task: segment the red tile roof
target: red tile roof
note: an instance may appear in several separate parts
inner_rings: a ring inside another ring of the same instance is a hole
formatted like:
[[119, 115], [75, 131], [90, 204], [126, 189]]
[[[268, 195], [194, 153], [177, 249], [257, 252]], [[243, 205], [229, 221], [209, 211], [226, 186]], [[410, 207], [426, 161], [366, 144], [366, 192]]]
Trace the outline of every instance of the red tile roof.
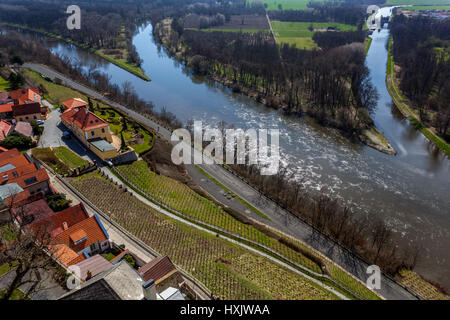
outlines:
[[11, 129], [11, 124], [4, 120], [0, 120], [0, 140], [4, 140], [9, 134]]
[[12, 108], [14, 117], [15, 116], [22, 116], [41, 113], [41, 107], [40, 103], [27, 103], [26, 104], [14, 105]]
[[[95, 215], [82, 221], [70, 227], [66, 230], [59, 234], [55, 238], [55, 243], [60, 244], [64, 244], [73, 250], [78, 253], [88, 247], [92, 244], [98, 241], [101, 243], [107, 239], [101, 227], [97, 221]], [[77, 244], [75, 244], [70, 238], [78, 239], [81, 233], [87, 235], [87, 239]]]
[[26, 174], [25, 174], [14, 179], [9, 180], [8, 183], [16, 183], [21, 187], [24, 189], [34, 185], [45, 181], [49, 181], [49, 177], [46, 170], [42, 168], [38, 170], [37, 171]]
[[110, 125], [105, 121], [93, 113], [89, 111], [85, 107], [76, 108], [70, 109], [66, 111], [61, 115], [61, 119], [68, 123], [73, 123], [84, 131], [92, 130], [97, 128], [106, 127]]
[[81, 203], [77, 205], [56, 213], [50, 216], [43, 219], [37, 220], [31, 225], [31, 227], [34, 233], [37, 234], [44, 232], [48, 232], [54, 237], [63, 232], [65, 228], [69, 228], [81, 222], [89, 217], [89, 216], [85, 209], [83, 204]]
[[69, 266], [84, 260], [85, 258], [83, 254], [78, 255], [78, 254], [68, 247], [67, 245], [63, 244], [57, 244], [55, 245], [50, 245], [49, 248], [53, 255], [53, 257], [57, 259], [63, 263], [64, 265]]
[[11, 102], [12, 103], [1, 104], [0, 107], [0, 113], [5, 113], [12, 112], [12, 106], [15, 104]]
[[69, 109], [77, 107], [87, 106], [89, 104], [83, 100], [79, 98], [73, 98], [62, 102], [60, 103], [63, 105], [67, 108]]
[[0, 153], [2, 153], [8, 151], [8, 149], [1, 147], [0, 148]]
[[169, 257], [165, 256], [161, 256], [152, 260], [140, 268], [139, 267], [138, 272], [145, 281], [152, 279], [157, 283], [160, 279], [164, 278], [167, 274], [174, 273], [177, 269], [171, 261]]
[[32, 88], [30, 89], [21, 89], [13, 91], [10, 92], [10, 96], [13, 100], [17, 101], [17, 104], [23, 104], [36, 102], [40, 103], [41, 101], [40, 93], [38, 89], [39, 88]]

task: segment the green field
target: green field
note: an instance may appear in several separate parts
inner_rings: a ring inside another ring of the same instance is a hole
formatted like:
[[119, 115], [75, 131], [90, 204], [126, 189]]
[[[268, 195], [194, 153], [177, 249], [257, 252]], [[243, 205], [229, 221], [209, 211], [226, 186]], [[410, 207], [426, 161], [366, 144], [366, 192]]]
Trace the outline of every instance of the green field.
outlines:
[[[279, 5], [281, 5], [283, 10], [290, 9], [294, 9], [299, 10], [307, 8], [307, 4], [311, 1], [309, 0], [263, 0], [264, 3], [267, 4], [267, 10], [280, 10]], [[314, 1], [318, 2], [321, 0], [316, 0]]]
[[56, 156], [63, 162], [68, 165], [73, 169], [79, 167], [83, 167], [89, 164], [88, 161], [85, 160], [66, 147], [62, 146], [60, 147], [53, 148], [53, 150]]
[[445, 5], [450, 4], [450, 0], [387, 0], [385, 4], [392, 5]]
[[400, 9], [404, 9], [412, 11], [432, 10], [446, 10], [450, 11], [450, 5], [431, 5], [429, 6], [419, 6], [407, 7], [403, 7]]
[[[311, 23], [307, 22], [287, 22], [273, 21], [271, 22], [275, 37], [278, 43], [283, 43], [294, 44], [300, 49], [312, 49], [317, 48], [317, 44], [312, 40], [312, 37], [316, 31], [310, 31], [308, 28], [310, 27]], [[326, 29], [329, 27], [335, 27], [342, 31], [347, 31], [356, 30], [356, 26], [349, 25], [337, 23], [330, 23], [318, 22], [316, 23], [312, 23], [314, 29]]]
[[7, 91], [9, 89], [10, 85], [8, 81], [1, 77], [0, 78], [0, 92]]

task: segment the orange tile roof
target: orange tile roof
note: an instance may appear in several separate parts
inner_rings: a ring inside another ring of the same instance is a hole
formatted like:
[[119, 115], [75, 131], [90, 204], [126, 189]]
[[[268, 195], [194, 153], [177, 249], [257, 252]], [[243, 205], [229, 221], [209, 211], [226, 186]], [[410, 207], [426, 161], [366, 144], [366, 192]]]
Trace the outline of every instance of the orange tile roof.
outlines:
[[0, 140], [4, 140], [9, 134], [11, 129], [11, 124], [4, 120], [0, 120]]
[[2, 153], [8, 151], [8, 149], [1, 147], [0, 148], [0, 153]]
[[32, 88], [28, 89], [21, 89], [13, 91], [10, 92], [10, 96], [13, 100], [17, 101], [18, 104], [23, 104], [35, 102], [41, 102], [40, 92], [39, 92], [38, 88]]
[[49, 250], [52, 252], [53, 256], [65, 265], [68, 266], [72, 265], [81, 261], [85, 259], [83, 259], [79, 260], [81, 255], [83, 254], [79, 255], [67, 246], [68, 245], [62, 244], [57, 244], [49, 246]]
[[1, 104], [0, 107], [0, 113], [5, 113], [12, 112], [12, 107], [14, 104], [12, 101], [11, 103]]
[[76, 231], [69, 235], [69, 237], [72, 241], [72, 242], [76, 243], [83, 239], [87, 238], [87, 235], [85, 231], [81, 229], [80, 230], [76, 230]]
[[79, 98], [71, 98], [73, 99], [66, 100], [60, 103], [69, 109], [77, 107], [87, 106], [89, 104], [83, 100]]
[[[55, 243], [62, 244], [66, 245], [76, 252], [79, 252], [88, 247], [92, 244], [99, 241], [100, 243], [108, 239], [107, 238], [104, 233], [95, 216], [93, 216], [82, 221], [70, 227], [66, 230], [62, 232], [55, 237]], [[81, 233], [80, 231], [87, 235], [87, 240], [80, 243], [75, 245], [73, 239], [80, 239]]]
[[70, 109], [66, 111], [61, 115], [61, 119], [68, 123], [72, 123], [74, 124], [84, 131], [92, 130], [98, 128], [105, 127], [109, 126], [108, 122], [107, 122], [88, 110], [84, 107], [79, 107], [81, 108], [76, 108]]

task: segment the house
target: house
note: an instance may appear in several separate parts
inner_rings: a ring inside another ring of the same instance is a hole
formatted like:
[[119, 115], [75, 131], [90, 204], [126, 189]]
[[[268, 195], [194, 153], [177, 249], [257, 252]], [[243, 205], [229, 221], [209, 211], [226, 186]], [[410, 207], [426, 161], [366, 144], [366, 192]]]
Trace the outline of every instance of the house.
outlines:
[[36, 235], [47, 233], [54, 237], [71, 227], [90, 217], [86, 210], [83, 204], [81, 202], [79, 205], [73, 206], [61, 211], [40, 219], [35, 219], [33, 223], [29, 226]]
[[90, 111], [85, 107], [67, 109], [61, 116], [61, 121], [83, 144], [103, 160], [114, 158], [118, 152], [116, 148], [110, 143], [113, 141], [108, 122], [105, 121]]
[[28, 122], [20, 121], [16, 123], [13, 130], [23, 135], [28, 137], [32, 137], [33, 130], [31, 124]]
[[73, 99], [66, 100], [62, 102], [61, 103], [61, 108], [64, 110], [72, 109], [73, 108], [85, 107], [89, 104], [83, 100], [79, 98], [71, 98]]
[[58, 251], [62, 251], [66, 254], [71, 254], [75, 253], [77, 255], [77, 259], [68, 260], [64, 259], [63, 263], [68, 266], [79, 262], [90, 257], [90, 256], [102, 252], [110, 247], [109, 236], [97, 215], [83, 220], [69, 227], [54, 237], [52, 241], [55, 245], [59, 245]]
[[36, 102], [37, 103], [29, 103], [16, 105], [12, 106], [13, 118], [17, 121], [23, 121], [30, 122], [38, 120], [45, 120], [47, 116], [47, 109], [41, 107], [41, 104]]
[[0, 104], [0, 119], [12, 119], [13, 117], [13, 113], [12, 108], [14, 104], [13, 102], [9, 102], [9, 103]]
[[153, 280], [146, 282], [144, 282], [136, 271], [124, 260], [123, 260], [106, 271], [95, 276], [81, 285], [81, 287], [70, 292], [60, 297], [60, 300], [155, 300], [157, 299], [155, 286]]
[[159, 293], [170, 287], [178, 287], [180, 277], [178, 271], [168, 256], [161, 256], [152, 260], [140, 268], [139, 268], [138, 272], [145, 282], [151, 279], [155, 280], [156, 289]]
[[21, 89], [12, 91], [11, 90], [9, 94], [11, 99], [13, 100], [15, 105], [27, 104], [34, 103], [41, 103], [41, 98], [40, 93], [38, 88], [31, 88], [27, 89]]
[[12, 125], [6, 121], [4, 120], [0, 120], [0, 140], [3, 140], [11, 133], [12, 129]]
[[38, 193], [45, 195], [51, 194], [52, 192], [49, 181], [50, 180], [46, 170], [32, 160], [26, 153], [22, 154], [16, 149], [12, 149], [7, 151], [0, 153], [0, 185], [15, 183], [20, 186], [24, 190], [28, 190], [31, 195]]

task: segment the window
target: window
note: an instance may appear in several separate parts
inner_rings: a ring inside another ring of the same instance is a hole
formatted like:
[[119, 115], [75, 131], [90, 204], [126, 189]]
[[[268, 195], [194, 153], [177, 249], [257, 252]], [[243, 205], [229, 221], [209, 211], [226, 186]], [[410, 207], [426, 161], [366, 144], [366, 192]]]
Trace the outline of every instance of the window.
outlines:
[[92, 243], [89, 248], [90, 248], [91, 253], [92, 252], [96, 252], [99, 248], [98, 241], [93, 243]]
[[23, 121], [23, 118], [19, 118], [19, 121]]
[[24, 118], [27, 120], [30, 118], [27, 116]]
[[38, 118], [34, 115], [33, 118], [36, 119]]
[[34, 183], [38, 181], [36, 177], [32, 177], [30, 178], [29, 178], [25, 180], [24, 181], [26, 185], [29, 185]]
[[103, 127], [102, 129], [102, 133], [105, 133], [105, 129]]
[[94, 136], [95, 134], [95, 132], [93, 131], [91, 131], [91, 135]]

